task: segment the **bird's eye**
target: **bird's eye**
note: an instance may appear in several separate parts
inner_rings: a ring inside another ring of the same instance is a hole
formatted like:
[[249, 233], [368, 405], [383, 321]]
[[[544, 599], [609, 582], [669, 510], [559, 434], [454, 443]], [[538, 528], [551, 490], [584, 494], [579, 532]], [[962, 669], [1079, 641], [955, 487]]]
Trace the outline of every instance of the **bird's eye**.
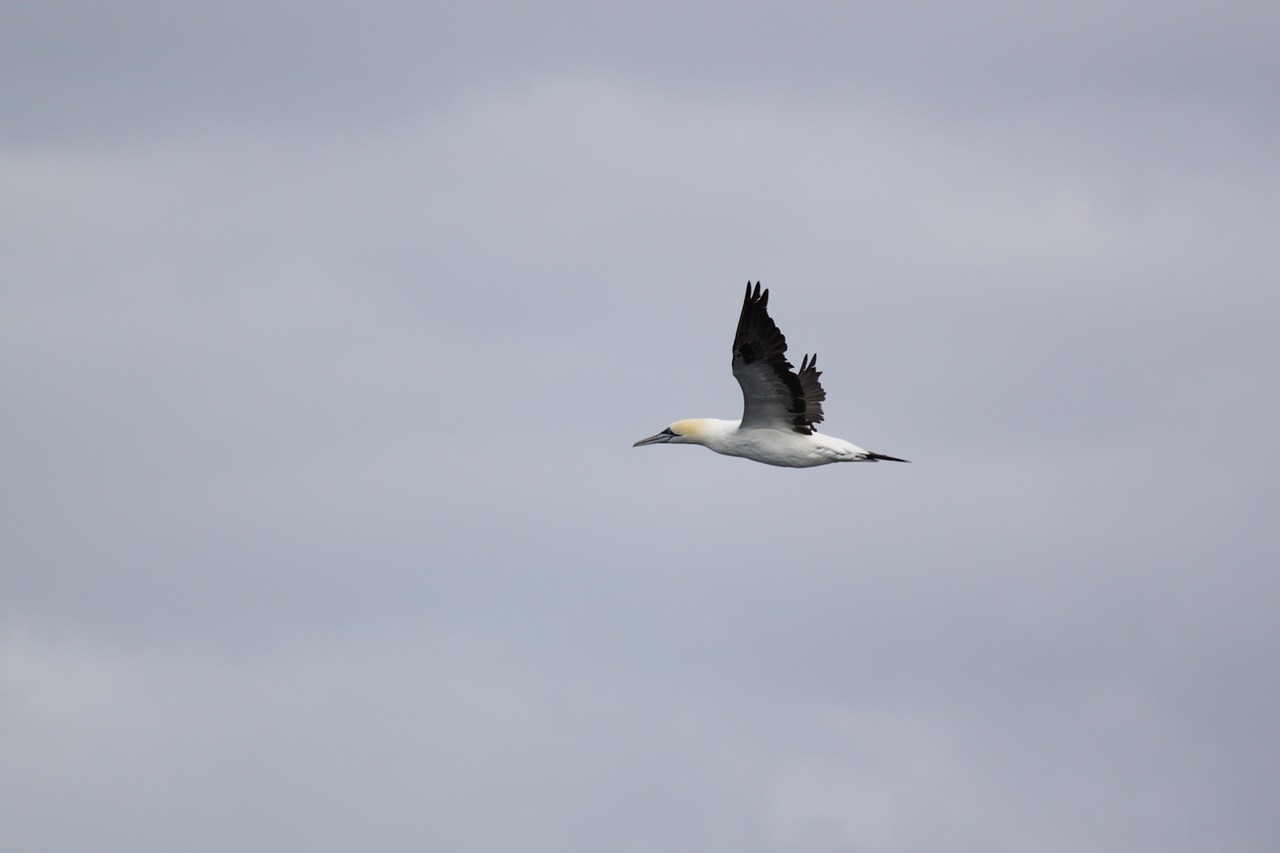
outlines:
[[662, 434], [674, 437], [676, 435], [671, 428], [667, 428], [663, 430]]

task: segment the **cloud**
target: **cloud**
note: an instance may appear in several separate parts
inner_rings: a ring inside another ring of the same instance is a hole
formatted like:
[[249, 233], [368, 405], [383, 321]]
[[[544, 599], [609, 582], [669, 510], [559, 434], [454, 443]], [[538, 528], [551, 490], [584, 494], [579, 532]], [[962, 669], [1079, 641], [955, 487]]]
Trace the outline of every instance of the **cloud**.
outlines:
[[[8, 129], [0, 144], [0, 397], [0, 708], [0, 847], [57, 849], [398, 848], [681, 851], [830, 849], [1269, 850], [1275, 846], [1272, 672], [1276, 469], [1268, 452], [1278, 415], [1265, 366], [1274, 364], [1276, 171], [1269, 12], [1253, 6], [1027, 10], [1018, 5], [741, 7], [297, 6], [286, 3], [196, 10], [150, 5], [14, 7], [1, 31]], [[630, 448], [677, 416], [732, 416], [739, 404], [727, 352], [742, 284], [762, 278], [794, 352], [823, 354], [829, 431], [916, 463], [784, 472], [687, 448]]]

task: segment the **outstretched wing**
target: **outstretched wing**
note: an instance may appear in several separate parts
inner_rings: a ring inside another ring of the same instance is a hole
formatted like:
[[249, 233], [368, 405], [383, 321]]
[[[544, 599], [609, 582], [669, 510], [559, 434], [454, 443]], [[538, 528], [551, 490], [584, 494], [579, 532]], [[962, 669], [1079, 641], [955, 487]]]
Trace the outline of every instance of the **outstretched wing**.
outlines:
[[806, 435], [814, 433], [813, 425], [823, 421], [822, 401], [826, 398], [816, 367], [816, 355], [804, 358], [798, 375], [785, 357], [787, 346], [785, 338], [767, 312], [768, 290], [762, 291], [758, 281], [753, 288], [748, 284], [733, 346], [733, 373], [742, 389], [744, 400], [743, 429], [761, 428], [788, 429]]

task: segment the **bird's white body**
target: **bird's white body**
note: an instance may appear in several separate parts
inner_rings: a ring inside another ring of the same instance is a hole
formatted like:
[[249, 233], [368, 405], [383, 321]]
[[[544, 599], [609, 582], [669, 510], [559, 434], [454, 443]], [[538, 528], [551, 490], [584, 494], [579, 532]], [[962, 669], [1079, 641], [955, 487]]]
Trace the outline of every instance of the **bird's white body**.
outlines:
[[744, 402], [743, 417], [737, 421], [701, 418], [676, 421], [660, 433], [637, 441], [634, 446], [668, 443], [701, 445], [721, 454], [740, 457], [780, 467], [807, 468], [838, 462], [908, 461], [865, 450], [847, 441], [818, 433], [814, 427], [824, 419], [822, 404], [826, 396], [819, 379], [815, 356], [804, 358], [798, 372], [785, 357], [787, 342], [767, 312], [768, 294], [757, 281], [754, 289], [748, 284], [733, 345], [732, 371], [742, 390]]
[[670, 428], [678, 434], [667, 443], [697, 444], [724, 455], [741, 457], [776, 466], [799, 468], [813, 467], [837, 462], [870, 461], [874, 455], [848, 441], [814, 432], [808, 435], [802, 435], [790, 430], [770, 428], [741, 429], [739, 421], [701, 418], [677, 421]]

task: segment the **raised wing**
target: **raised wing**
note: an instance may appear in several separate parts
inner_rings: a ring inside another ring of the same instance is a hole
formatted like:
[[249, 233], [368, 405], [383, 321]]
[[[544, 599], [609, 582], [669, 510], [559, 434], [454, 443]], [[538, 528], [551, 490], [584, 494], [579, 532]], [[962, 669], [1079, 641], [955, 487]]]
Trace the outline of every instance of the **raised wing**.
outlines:
[[785, 357], [787, 346], [785, 338], [767, 312], [768, 290], [762, 291], [758, 281], [753, 288], [748, 284], [733, 346], [733, 373], [741, 387], [744, 398], [743, 429], [761, 428], [790, 429], [805, 436], [814, 432], [813, 425], [823, 421], [822, 401], [826, 398], [816, 367], [816, 355], [804, 358], [798, 375]]

